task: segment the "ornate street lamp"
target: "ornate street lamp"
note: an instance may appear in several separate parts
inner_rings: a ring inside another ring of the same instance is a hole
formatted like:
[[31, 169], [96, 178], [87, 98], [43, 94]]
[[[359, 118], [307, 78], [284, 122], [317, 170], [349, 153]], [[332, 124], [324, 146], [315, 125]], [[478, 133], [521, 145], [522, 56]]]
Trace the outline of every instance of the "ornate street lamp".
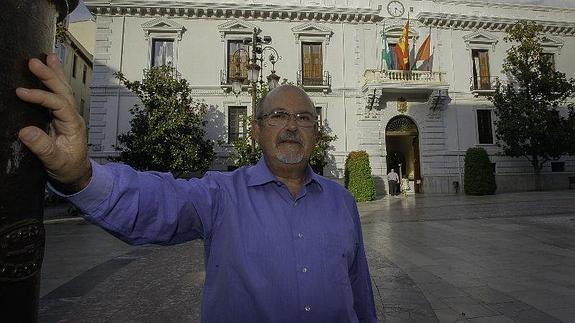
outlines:
[[[272, 65], [271, 74], [267, 76], [267, 86], [270, 91], [279, 85], [280, 77], [276, 74], [275, 65], [280, 58], [276, 50], [269, 45], [262, 47], [263, 44], [269, 44], [272, 40], [271, 36], [257, 37], [261, 31], [259, 28], [254, 28], [251, 39], [245, 39], [243, 43], [251, 47], [251, 55], [248, 54], [250, 63], [247, 68], [247, 79], [250, 85], [250, 90], [252, 98], [252, 117], [256, 118], [257, 92], [258, 86], [264, 86], [262, 67], [265, 65], [265, 58], [264, 54], [267, 50], [273, 52], [267, 59]], [[242, 87], [246, 79], [241, 73], [241, 59], [236, 59], [237, 66], [236, 73], [231, 80], [232, 92], [237, 96], [243, 91]], [[232, 57], [238, 55], [246, 49], [240, 48], [233, 53]], [[255, 140], [252, 136], [252, 149], [255, 150]]]
[[39, 159], [20, 142], [17, 136], [19, 129], [32, 125], [48, 130], [51, 119], [48, 109], [19, 100], [15, 92], [16, 87], [43, 88], [43, 83], [28, 70], [27, 62], [34, 57], [45, 61], [46, 54], [54, 51], [55, 23], [64, 19], [78, 4], [78, 0], [36, 0], [32, 1], [10, 0], [3, 0], [0, 15], [0, 55], [2, 59], [0, 63], [0, 115], [0, 208], [0, 318], [1, 322], [37, 322], [41, 272], [44, 253], [45, 233], [43, 222], [43, 205], [45, 185], [47, 177], [45, 170]]

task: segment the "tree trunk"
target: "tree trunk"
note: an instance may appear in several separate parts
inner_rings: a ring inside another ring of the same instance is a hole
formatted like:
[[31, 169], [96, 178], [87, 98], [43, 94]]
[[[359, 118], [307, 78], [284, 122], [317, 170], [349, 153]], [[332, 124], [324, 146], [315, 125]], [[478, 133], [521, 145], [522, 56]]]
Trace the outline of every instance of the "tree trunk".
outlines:
[[535, 181], [535, 189], [538, 191], [542, 191], [542, 187], [541, 168], [542, 168], [538, 159], [538, 155], [534, 155], [532, 161], [532, 165], [534, 169]]

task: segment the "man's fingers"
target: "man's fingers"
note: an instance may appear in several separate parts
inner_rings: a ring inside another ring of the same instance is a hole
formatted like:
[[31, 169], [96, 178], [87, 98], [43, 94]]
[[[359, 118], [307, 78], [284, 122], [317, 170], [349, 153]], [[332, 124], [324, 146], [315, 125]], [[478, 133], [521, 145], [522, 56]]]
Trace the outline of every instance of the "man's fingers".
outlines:
[[57, 75], [61, 80], [65, 80], [66, 78], [64, 72], [63, 66], [58, 58], [55, 54], [49, 54], [46, 60], [48, 67], [50, 67]]
[[56, 146], [52, 138], [48, 136], [45, 132], [38, 128], [33, 126], [29, 126], [20, 130], [18, 134], [19, 138], [42, 162], [47, 169], [55, 169], [57, 162]]
[[[72, 95], [70, 87], [65, 83], [63, 78], [61, 79], [56, 71], [52, 68], [43, 63], [38, 59], [34, 58], [29, 61], [29, 68], [31, 72], [35, 75], [51, 90], [55, 93], [68, 97]], [[50, 59], [50, 63], [52, 66], [60, 63], [54, 62]]]
[[17, 96], [24, 101], [40, 105], [45, 107], [51, 110], [56, 118], [64, 122], [72, 122], [76, 120], [76, 111], [72, 108], [65, 108], [69, 106], [69, 102], [60, 95], [49, 92], [43, 90], [35, 89], [17, 88], [16, 91]]

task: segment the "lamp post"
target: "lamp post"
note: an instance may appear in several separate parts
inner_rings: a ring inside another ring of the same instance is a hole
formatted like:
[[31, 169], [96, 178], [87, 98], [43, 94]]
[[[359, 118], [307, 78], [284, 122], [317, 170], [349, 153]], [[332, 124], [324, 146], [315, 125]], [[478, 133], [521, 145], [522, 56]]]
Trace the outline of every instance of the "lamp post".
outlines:
[[61, 21], [78, 5], [78, 0], [36, 0], [32, 1], [4, 0], [0, 17], [0, 55], [2, 59], [0, 63], [0, 151], [0, 318], [1, 322], [36, 322], [38, 312], [41, 270], [44, 253], [45, 233], [43, 222], [43, 204], [45, 184], [47, 176], [42, 163], [19, 140], [17, 136], [19, 130], [23, 127], [33, 125], [47, 130], [51, 119], [47, 109], [19, 100], [14, 91], [16, 87], [43, 88], [41, 81], [28, 71], [27, 62], [31, 58], [45, 59], [45, 54], [54, 51], [55, 23]]
[[[248, 50], [241, 48], [237, 49], [232, 55], [232, 57], [238, 56], [237, 62], [238, 66], [236, 73], [232, 78], [232, 91], [237, 97], [242, 91], [242, 86], [246, 79], [241, 73], [239, 66], [242, 62], [239, 56], [243, 50], [249, 58], [249, 62], [247, 72], [247, 79], [250, 85], [252, 100], [252, 118], [256, 118], [257, 95], [258, 83], [260, 87], [264, 85], [263, 76], [263, 67], [267, 60], [272, 64], [271, 73], [266, 77], [268, 88], [270, 91], [279, 85], [280, 77], [276, 74], [275, 65], [280, 58], [279, 54], [273, 46], [268, 45], [272, 40], [271, 36], [258, 37], [262, 29], [254, 28], [251, 38], [244, 39], [244, 43], [252, 48]], [[252, 151], [255, 151], [255, 138], [251, 137]], [[266, 52], [271, 52], [266, 60]]]

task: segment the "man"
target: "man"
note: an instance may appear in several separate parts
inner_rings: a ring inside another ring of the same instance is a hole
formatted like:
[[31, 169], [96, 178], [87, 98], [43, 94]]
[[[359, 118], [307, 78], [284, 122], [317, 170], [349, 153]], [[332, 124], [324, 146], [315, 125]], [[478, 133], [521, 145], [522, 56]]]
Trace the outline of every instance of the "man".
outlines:
[[392, 167], [391, 171], [387, 174], [388, 180], [389, 191], [391, 196], [395, 196], [399, 194], [399, 177], [398, 175]]
[[34, 58], [28, 66], [53, 93], [40, 90], [17, 89], [17, 96], [26, 101], [40, 104], [51, 110], [55, 118], [52, 138], [33, 126], [25, 128], [19, 132], [20, 138], [43, 162], [50, 176], [51, 185], [70, 199], [85, 215], [88, 220], [99, 225], [121, 239], [132, 244], [175, 244], [194, 239], [204, 239], [206, 274], [202, 305], [202, 322], [377, 322], [358, 213], [353, 197], [339, 185], [313, 173], [308, 163], [317, 135], [315, 107], [305, 92], [294, 86], [282, 86], [270, 92], [259, 106], [253, 132], [265, 155], [255, 166], [242, 168], [230, 173], [208, 172], [202, 179], [176, 180], [169, 173], [139, 172], [125, 165], [115, 164], [100, 165], [88, 159], [84, 123], [74, 108], [72, 96], [56, 57], [50, 54], [46, 66]]

